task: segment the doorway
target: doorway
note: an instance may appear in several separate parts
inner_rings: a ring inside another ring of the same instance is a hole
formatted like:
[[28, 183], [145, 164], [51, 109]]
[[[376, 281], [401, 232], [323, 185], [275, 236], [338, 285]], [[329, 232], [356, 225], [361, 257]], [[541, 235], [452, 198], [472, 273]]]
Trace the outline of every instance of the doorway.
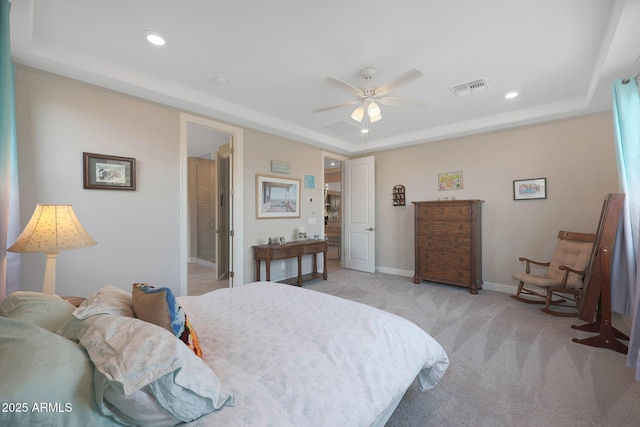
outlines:
[[209, 291], [242, 283], [242, 254], [235, 242], [242, 235], [234, 229], [234, 224], [241, 224], [242, 208], [237, 201], [241, 199], [241, 162], [238, 158], [242, 152], [242, 129], [182, 113], [181, 118], [181, 166], [182, 188], [181, 227], [181, 295], [198, 295]]
[[328, 242], [327, 265], [327, 270], [329, 273], [341, 268], [342, 264], [343, 233], [342, 214], [342, 165], [346, 157], [341, 156], [329, 153], [323, 153], [323, 172], [324, 198], [323, 202], [324, 228], [324, 235]]

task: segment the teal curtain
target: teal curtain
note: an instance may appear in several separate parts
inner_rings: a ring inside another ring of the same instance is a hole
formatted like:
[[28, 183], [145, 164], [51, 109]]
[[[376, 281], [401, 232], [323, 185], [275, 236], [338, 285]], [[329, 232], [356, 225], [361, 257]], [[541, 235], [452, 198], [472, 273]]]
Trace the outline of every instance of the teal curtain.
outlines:
[[11, 60], [10, 37], [10, 4], [8, 0], [0, 0], [0, 145], [0, 302], [8, 293], [21, 288], [21, 268], [18, 254], [8, 253], [5, 248], [18, 237], [20, 230], [20, 219], [18, 189], [18, 170], [14, 81], [14, 70]]
[[616, 135], [616, 148], [620, 185], [626, 197], [614, 253], [614, 265], [611, 282], [612, 310], [630, 316], [632, 320], [632, 325], [627, 362], [628, 366], [636, 369], [636, 380], [640, 380], [640, 271], [637, 266], [640, 255], [638, 251], [640, 212], [640, 94], [636, 78], [625, 78], [612, 82], [614, 127]]

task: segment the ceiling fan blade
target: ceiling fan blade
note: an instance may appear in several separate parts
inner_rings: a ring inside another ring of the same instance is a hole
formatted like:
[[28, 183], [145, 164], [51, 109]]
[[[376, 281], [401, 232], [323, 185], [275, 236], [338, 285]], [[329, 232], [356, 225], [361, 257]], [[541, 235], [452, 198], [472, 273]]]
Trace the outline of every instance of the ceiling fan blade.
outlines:
[[401, 107], [422, 108], [426, 106], [425, 102], [421, 100], [417, 99], [401, 97], [382, 97], [380, 98], [376, 98], [379, 103], [385, 105]]
[[415, 69], [411, 69], [390, 82], [386, 83], [375, 90], [375, 96], [384, 96], [396, 88], [400, 86], [408, 83], [418, 78], [423, 75], [422, 71]]
[[347, 91], [351, 93], [360, 98], [364, 96], [364, 91], [342, 80], [332, 76], [326, 78], [327, 82], [334, 86]]
[[341, 103], [325, 107], [313, 109], [312, 111], [313, 113], [325, 111], [332, 109], [339, 108], [341, 107], [354, 105], [360, 103], [360, 100], [351, 100], [353, 101], [348, 101]]

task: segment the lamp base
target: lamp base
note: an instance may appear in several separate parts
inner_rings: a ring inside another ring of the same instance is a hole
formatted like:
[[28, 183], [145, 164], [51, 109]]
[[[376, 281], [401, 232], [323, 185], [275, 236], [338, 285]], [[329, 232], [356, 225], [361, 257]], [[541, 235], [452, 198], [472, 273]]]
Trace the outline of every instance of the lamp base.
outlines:
[[43, 293], [54, 295], [55, 293], [55, 286], [56, 264], [56, 259], [58, 252], [54, 253], [46, 253], [47, 260], [46, 263], [44, 279], [43, 284]]

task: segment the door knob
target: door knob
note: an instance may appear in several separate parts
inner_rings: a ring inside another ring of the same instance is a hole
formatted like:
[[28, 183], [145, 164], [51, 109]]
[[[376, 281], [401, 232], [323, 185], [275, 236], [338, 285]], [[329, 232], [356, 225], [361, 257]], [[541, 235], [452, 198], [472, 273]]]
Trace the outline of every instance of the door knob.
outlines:
[[374, 231], [374, 228], [372, 227], [367, 228], [366, 230], [370, 231]]

